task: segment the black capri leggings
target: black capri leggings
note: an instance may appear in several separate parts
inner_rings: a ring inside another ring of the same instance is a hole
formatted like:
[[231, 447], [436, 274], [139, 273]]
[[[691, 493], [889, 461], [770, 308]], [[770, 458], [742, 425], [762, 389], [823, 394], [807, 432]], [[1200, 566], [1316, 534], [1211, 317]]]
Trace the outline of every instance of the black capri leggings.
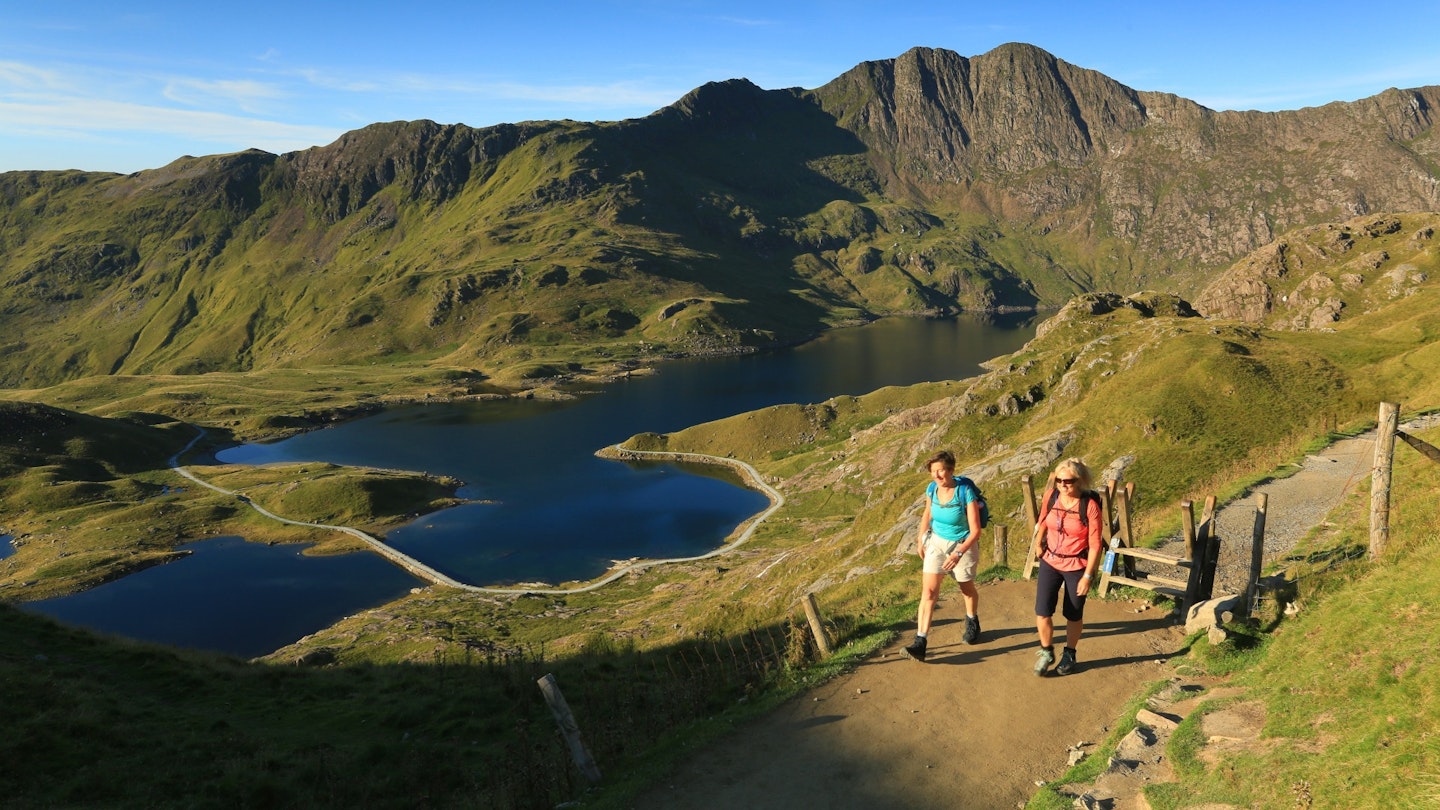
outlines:
[[1065, 595], [1063, 614], [1068, 621], [1082, 621], [1086, 598], [1077, 594], [1078, 583], [1084, 575], [1084, 570], [1060, 571], [1051, 566], [1046, 560], [1041, 559], [1037, 579], [1035, 610], [1037, 616], [1053, 616], [1059, 600], [1059, 596], [1062, 584]]

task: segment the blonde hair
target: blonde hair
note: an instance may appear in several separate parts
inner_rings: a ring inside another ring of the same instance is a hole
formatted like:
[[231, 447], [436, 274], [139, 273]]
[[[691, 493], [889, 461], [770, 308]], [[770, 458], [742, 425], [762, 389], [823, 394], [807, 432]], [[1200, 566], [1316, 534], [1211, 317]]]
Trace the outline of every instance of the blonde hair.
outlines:
[[[1083, 461], [1077, 457], [1072, 457], [1061, 462], [1056, 466], [1054, 474], [1054, 478], [1071, 477], [1077, 478], [1077, 490], [1092, 490], [1092, 480], [1090, 471]], [[1069, 470], [1069, 475], [1064, 473]]]

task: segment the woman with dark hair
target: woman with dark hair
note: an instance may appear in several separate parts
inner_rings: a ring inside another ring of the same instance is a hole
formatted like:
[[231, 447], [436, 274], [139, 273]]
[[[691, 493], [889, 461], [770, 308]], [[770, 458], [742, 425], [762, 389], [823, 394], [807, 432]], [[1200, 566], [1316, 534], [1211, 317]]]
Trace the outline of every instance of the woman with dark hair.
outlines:
[[928, 634], [942, 582], [947, 575], [954, 577], [962, 593], [966, 609], [965, 629], [961, 639], [969, 645], [979, 641], [978, 592], [974, 580], [978, 564], [978, 545], [980, 529], [979, 492], [972, 486], [963, 485], [955, 476], [956, 458], [948, 451], [939, 451], [925, 463], [931, 479], [927, 486], [924, 510], [920, 521], [917, 551], [923, 561], [921, 594], [917, 619], [917, 633], [914, 641], [901, 650], [906, 656], [921, 662], [925, 660]]
[[1037, 533], [1042, 532], [1035, 609], [1040, 646], [1034, 667], [1036, 676], [1043, 676], [1056, 659], [1053, 647], [1053, 618], [1062, 588], [1064, 592], [1063, 614], [1066, 620], [1066, 644], [1054, 671], [1060, 675], [1070, 674], [1076, 667], [1076, 649], [1082, 633], [1085, 601], [1102, 556], [1102, 520], [1099, 496], [1091, 490], [1091, 473], [1080, 459], [1072, 458], [1061, 462], [1054, 471], [1054, 488], [1047, 491], [1036, 528]]

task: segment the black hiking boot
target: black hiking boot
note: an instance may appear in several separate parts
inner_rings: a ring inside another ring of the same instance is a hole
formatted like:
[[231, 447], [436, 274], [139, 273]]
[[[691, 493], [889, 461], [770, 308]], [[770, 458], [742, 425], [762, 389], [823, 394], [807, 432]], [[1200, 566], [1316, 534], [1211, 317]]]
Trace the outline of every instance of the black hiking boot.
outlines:
[[1067, 647], [1063, 649], [1059, 662], [1055, 668], [1056, 675], [1067, 675], [1074, 671], [1077, 663], [1075, 650]]
[[962, 641], [967, 644], [975, 644], [979, 642], [981, 631], [980, 624], [978, 616], [967, 616], [965, 622], [965, 628], [962, 637]]
[[923, 663], [926, 657], [927, 638], [917, 636], [916, 638], [910, 645], [903, 647], [901, 651], [903, 655], [916, 661]]

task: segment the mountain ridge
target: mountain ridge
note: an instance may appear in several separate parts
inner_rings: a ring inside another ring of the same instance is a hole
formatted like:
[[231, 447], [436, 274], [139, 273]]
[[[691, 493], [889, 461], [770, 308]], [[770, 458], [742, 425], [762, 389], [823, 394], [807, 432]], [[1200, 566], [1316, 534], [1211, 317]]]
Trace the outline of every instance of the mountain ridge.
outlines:
[[1293, 228], [1370, 213], [1440, 210], [1440, 145], [1433, 128], [1440, 87], [1388, 90], [1371, 98], [1282, 113], [1214, 111], [1174, 95], [1136, 90], [1029, 45], [1013, 42], [971, 59], [937, 48], [914, 48], [894, 59], [862, 63], [818, 89], [765, 90], [742, 78], [708, 83], [647, 117], [617, 122], [529, 122], [478, 128], [420, 120], [371, 124], [324, 146], [275, 156], [258, 150], [194, 158], [125, 176], [72, 172], [0, 173], [0, 315], [10, 327], [0, 342], [0, 387], [39, 386], [90, 375], [176, 373], [374, 363], [455, 366], [513, 383], [579, 368], [635, 363], [659, 355], [741, 351], [809, 337], [833, 325], [892, 314], [1057, 306], [1078, 292], [1149, 289], [1194, 296], [1237, 259]]

